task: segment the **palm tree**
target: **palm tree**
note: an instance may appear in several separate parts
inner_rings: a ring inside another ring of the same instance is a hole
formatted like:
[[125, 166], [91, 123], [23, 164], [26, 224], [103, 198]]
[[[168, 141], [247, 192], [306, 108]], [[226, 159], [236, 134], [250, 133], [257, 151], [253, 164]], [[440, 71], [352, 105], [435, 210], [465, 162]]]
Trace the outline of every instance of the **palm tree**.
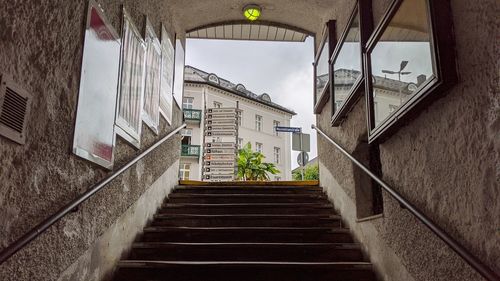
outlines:
[[262, 162], [265, 157], [262, 153], [253, 151], [249, 142], [243, 148], [238, 150], [238, 168], [237, 179], [246, 181], [255, 180], [264, 181], [269, 180], [269, 174], [276, 174], [280, 172], [273, 163], [264, 163]]

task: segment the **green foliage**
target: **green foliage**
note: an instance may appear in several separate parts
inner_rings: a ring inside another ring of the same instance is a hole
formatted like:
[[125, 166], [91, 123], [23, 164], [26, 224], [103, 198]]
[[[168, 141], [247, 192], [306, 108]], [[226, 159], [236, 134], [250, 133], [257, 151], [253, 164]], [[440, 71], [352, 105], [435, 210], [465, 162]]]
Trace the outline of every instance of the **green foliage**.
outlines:
[[[319, 165], [317, 164], [313, 165], [310, 165], [305, 167], [304, 174], [304, 180], [319, 180]], [[292, 176], [293, 180], [297, 180], [298, 181], [302, 180], [301, 175], [301, 171], [299, 170], [295, 172], [293, 172]]]
[[280, 173], [280, 172], [273, 163], [266, 163], [262, 162], [265, 157], [262, 153], [253, 151], [249, 142], [243, 148], [238, 150], [238, 169], [237, 178], [244, 181], [257, 180], [262, 181], [269, 180], [269, 174], [276, 174]]

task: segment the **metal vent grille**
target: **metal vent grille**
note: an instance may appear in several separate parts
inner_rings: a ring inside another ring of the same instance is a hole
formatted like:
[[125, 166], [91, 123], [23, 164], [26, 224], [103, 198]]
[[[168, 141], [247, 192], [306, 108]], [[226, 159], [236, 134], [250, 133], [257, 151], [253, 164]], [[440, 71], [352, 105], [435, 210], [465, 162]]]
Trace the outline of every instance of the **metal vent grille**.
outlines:
[[8, 138], [20, 144], [25, 144], [26, 126], [28, 118], [31, 98], [29, 94], [18, 85], [13, 82], [10, 78], [3, 76], [0, 89], [0, 135]]

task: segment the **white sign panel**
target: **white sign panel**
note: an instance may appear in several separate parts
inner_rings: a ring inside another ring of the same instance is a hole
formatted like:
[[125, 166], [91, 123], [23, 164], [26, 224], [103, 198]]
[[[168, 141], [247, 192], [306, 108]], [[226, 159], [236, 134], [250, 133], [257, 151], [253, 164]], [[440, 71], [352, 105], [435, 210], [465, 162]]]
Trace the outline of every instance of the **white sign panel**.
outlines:
[[231, 113], [236, 114], [237, 110], [236, 108], [210, 108], [212, 109], [207, 109], [208, 114], [209, 113], [218, 114]]
[[[208, 154], [204, 156], [205, 161], [206, 160], [229, 160], [233, 161], [235, 160], [235, 156], [234, 154], [230, 155], [226, 154]], [[233, 164], [234, 166], [234, 163]]]
[[154, 133], [158, 135], [160, 98], [161, 58], [161, 45], [154, 31], [154, 29], [150, 21], [146, 20], [146, 64], [145, 88], [143, 110], [143, 120]]
[[206, 142], [205, 147], [212, 148], [235, 148], [236, 146], [236, 144], [235, 143], [227, 142], [215, 142], [211, 143], [207, 143]]
[[174, 97], [178, 104], [181, 105], [182, 101], [184, 82], [184, 78], [185, 56], [185, 52], [180, 39], [176, 39], [175, 54], [174, 80]]
[[161, 115], [167, 120], [169, 124], [172, 124], [172, 117], [173, 95], [173, 91], [174, 63], [174, 57], [175, 51], [169, 35], [166, 29], [162, 24], [161, 35], [161, 60], [162, 64], [161, 69], [161, 80], [160, 111]]
[[216, 119], [212, 119], [214, 120], [207, 120], [205, 123], [208, 125], [222, 125], [237, 124], [237, 121], [230, 119], [220, 119], [222, 120]]
[[233, 169], [235, 164], [233, 161], [215, 160], [204, 161], [206, 167], [233, 167]]
[[142, 125], [142, 104], [144, 89], [143, 81], [145, 72], [144, 63], [146, 52], [146, 48], [145, 43], [140, 33], [133, 23], [131, 18], [124, 8], [123, 10], [122, 38], [120, 83], [117, 103], [116, 129], [116, 133], [135, 147], [140, 149], [140, 140]]
[[235, 148], [227, 148], [223, 149], [217, 148], [206, 148], [205, 151], [208, 154], [230, 154], [234, 155], [235, 153]]
[[120, 53], [120, 37], [106, 18], [95, 1], [90, 1], [87, 17], [83, 50], [83, 55], [74, 135], [73, 142], [73, 153], [83, 158], [109, 169], [112, 169], [114, 160], [113, 153], [115, 137], [115, 115], [117, 99]]
[[205, 179], [209, 180], [218, 181], [229, 181], [234, 180], [234, 175], [205, 175]]
[[207, 136], [236, 136], [237, 132], [235, 131], [208, 131], [204, 134]]

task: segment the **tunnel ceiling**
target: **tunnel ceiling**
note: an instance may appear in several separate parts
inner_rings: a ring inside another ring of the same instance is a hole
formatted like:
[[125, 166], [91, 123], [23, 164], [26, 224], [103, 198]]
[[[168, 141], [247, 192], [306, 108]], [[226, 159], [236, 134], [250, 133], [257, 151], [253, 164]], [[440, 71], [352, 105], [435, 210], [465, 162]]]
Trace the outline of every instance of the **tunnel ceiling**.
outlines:
[[[265, 1], [213, 0], [175, 0], [169, 3], [171, 11], [174, 16], [174, 23], [177, 30], [188, 31], [192, 31], [204, 27], [226, 22], [235, 22], [243, 20], [242, 10], [245, 5], [250, 4], [256, 4], [262, 7], [262, 12], [261, 21], [277, 23], [284, 26], [289, 26], [302, 31], [307, 34], [320, 34], [322, 33], [325, 22], [329, 20], [332, 7], [338, 0], [269, 0]], [[185, 34], [178, 34], [185, 38]]]

